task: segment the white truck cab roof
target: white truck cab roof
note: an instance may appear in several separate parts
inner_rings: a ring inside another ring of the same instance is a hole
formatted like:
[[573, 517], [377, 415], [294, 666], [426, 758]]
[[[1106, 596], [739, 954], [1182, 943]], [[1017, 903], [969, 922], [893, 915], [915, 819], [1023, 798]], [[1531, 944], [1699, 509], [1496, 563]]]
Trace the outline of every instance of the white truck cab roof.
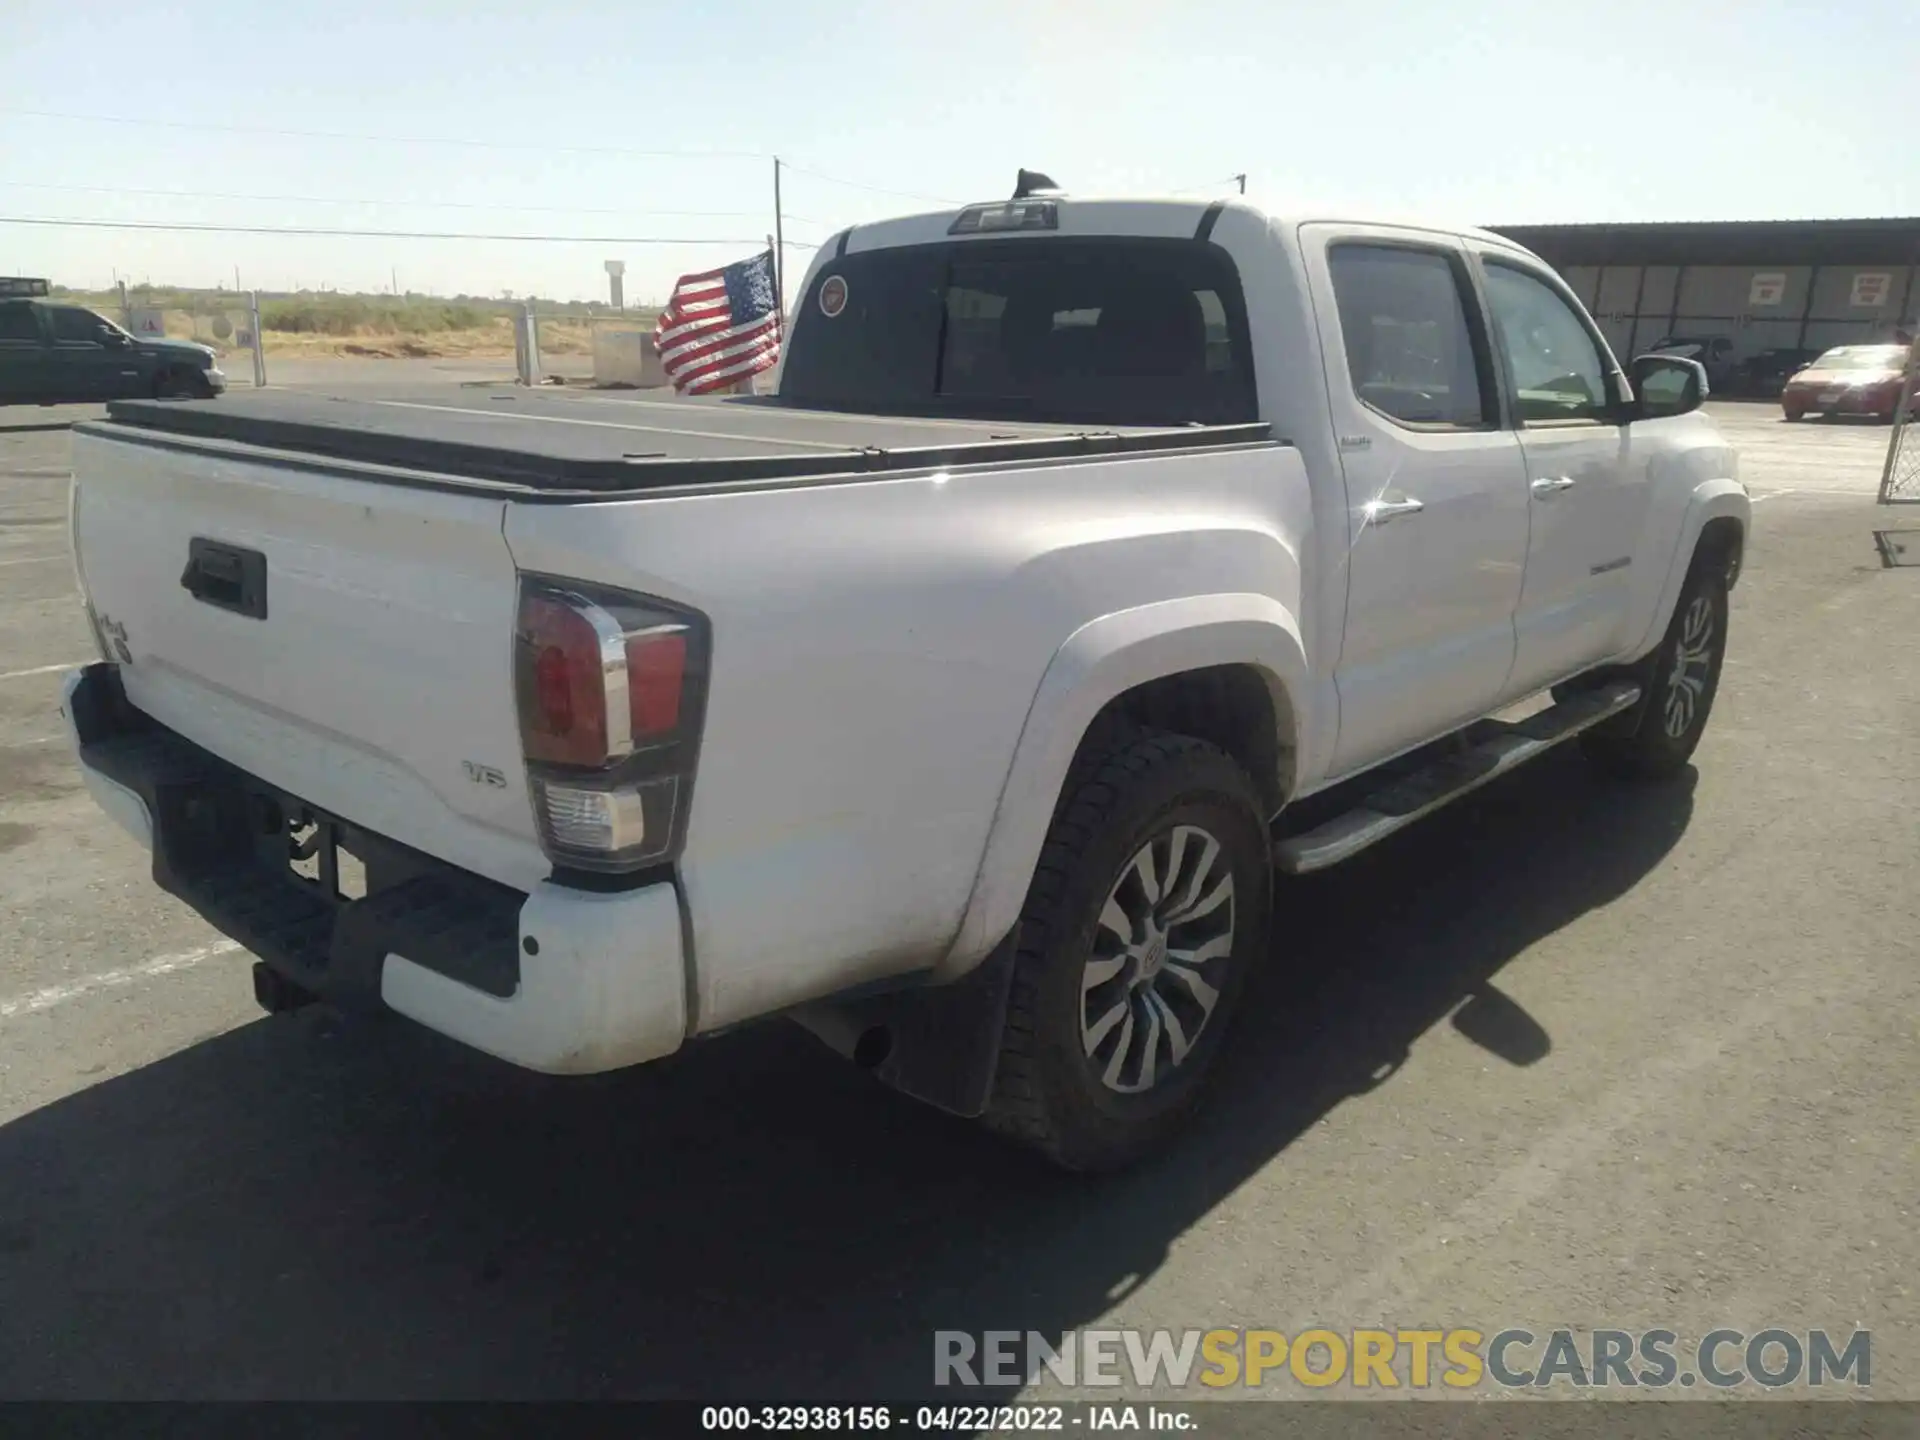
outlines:
[[[1033, 234], [1193, 237], [1209, 210], [1243, 213], [1277, 232], [1290, 233], [1307, 224], [1328, 223], [1379, 226], [1460, 236], [1516, 250], [1525, 249], [1508, 238], [1476, 226], [1458, 224], [1439, 217], [1358, 211], [1348, 207], [1294, 205], [1284, 208], [1263, 204], [1255, 197], [1238, 195], [1207, 197], [1078, 195], [1051, 191], [1024, 198], [1054, 203], [1057, 225]], [[958, 217], [970, 210], [1001, 208], [1016, 201], [982, 199], [963, 206], [856, 225], [845, 231], [845, 253], [943, 241], [949, 236]], [[841, 246], [838, 234], [821, 248], [829, 257]], [[1019, 231], [995, 231], [982, 234], [1011, 234]]]

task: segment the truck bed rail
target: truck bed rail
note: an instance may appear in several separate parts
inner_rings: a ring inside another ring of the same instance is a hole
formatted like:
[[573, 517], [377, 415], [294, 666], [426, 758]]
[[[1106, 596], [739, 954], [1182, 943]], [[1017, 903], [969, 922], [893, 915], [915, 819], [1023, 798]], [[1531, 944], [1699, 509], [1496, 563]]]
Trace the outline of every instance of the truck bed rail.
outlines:
[[833, 477], [1274, 443], [1266, 423], [1166, 428], [1077, 429], [1071, 426], [846, 414], [751, 402], [626, 401], [531, 395], [364, 399], [268, 391], [207, 402], [120, 401], [108, 405], [108, 421], [82, 427], [123, 440], [177, 449], [236, 444], [276, 452], [277, 464], [313, 460], [386, 467], [390, 482], [520, 492], [514, 497], [558, 501], [716, 484], [791, 483]]

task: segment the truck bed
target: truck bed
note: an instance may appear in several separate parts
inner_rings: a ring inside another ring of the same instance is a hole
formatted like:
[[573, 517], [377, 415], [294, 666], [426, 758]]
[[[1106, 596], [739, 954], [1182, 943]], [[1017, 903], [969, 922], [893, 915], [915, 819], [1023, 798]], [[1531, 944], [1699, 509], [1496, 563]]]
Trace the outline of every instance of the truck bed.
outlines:
[[86, 427], [137, 443], [214, 448], [232, 443], [280, 453], [286, 463], [320, 460], [384, 467], [386, 480], [445, 488], [516, 492], [523, 498], [557, 500], [718, 483], [801, 481], [816, 477], [1255, 443], [1270, 439], [1265, 424], [1168, 428], [1104, 427], [944, 418], [862, 415], [781, 405], [773, 396], [702, 399], [610, 397], [498, 386], [371, 397], [268, 389], [191, 402], [136, 400], [109, 403], [107, 424]]

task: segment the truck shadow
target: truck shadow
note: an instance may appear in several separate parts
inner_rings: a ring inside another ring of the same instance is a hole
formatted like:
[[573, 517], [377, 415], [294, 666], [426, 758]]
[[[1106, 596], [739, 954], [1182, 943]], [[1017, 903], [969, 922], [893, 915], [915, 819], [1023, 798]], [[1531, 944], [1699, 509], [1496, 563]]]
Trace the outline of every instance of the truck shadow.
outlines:
[[791, 1026], [769, 1026], [709, 1041], [643, 1071], [563, 1082], [518, 1074], [402, 1024], [344, 1023], [314, 1010], [247, 1025], [28, 1114], [0, 1130], [0, 1395], [294, 1397], [929, 1397], [934, 1329], [1066, 1329], [1089, 1324], [1162, 1265], [1176, 1240], [1347, 1098], [1394, 1082], [1418, 1037], [1451, 1016], [1459, 1032], [1514, 1065], [1547, 1062], [1550, 1037], [1492, 982], [1514, 955], [1628, 890], [1666, 855], [1692, 814], [1692, 776], [1666, 788], [1620, 789], [1592, 780], [1575, 756], [1551, 756], [1345, 868], [1283, 888], [1274, 965], [1255, 988], [1212, 1105], [1192, 1135], [1159, 1163], [1105, 1182], [1056, 1176], [977, 1131], [888, 1094]]

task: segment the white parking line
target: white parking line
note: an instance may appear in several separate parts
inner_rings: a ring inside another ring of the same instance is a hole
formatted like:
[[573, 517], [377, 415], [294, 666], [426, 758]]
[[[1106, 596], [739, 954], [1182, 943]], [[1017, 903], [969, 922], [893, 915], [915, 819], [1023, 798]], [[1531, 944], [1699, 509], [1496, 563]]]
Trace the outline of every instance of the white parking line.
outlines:
[[133, 966], [89, 976], [63, 985], [53, 986], [0, 1002], [0, 1021], [46, 1010], [88, 994], [191, 968], [211, 959], [235, 952], [242, 947], [232, 940], [223, 940], [197, 949], [157, 957]]
[[65, 671], [79, 668], [86, 662], [70, 661], [16, 671], [0, 673], [0, 681], [19, 679]]

